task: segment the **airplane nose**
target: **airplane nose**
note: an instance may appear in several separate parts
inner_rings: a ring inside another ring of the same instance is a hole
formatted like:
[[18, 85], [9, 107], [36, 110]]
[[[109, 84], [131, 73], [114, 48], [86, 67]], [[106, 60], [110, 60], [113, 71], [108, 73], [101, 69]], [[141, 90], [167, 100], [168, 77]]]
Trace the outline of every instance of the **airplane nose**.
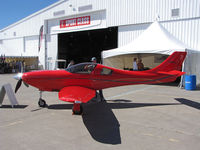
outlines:
[[13, 77], [14, 79], [18, 80], [22, 79], [22, 77], [23, 73], [19, 73]]
[[15, 88], [15, 94], [21, 86], [22, 82], [23, 82], [26, 87], [29, 87], [29, 85], [22, 80], [22, 76], [26, 74], [27, 73], [22, 74], [24, 73], [19, 73], [13, 77], [14, 79], [18, 80], [18, 81]]

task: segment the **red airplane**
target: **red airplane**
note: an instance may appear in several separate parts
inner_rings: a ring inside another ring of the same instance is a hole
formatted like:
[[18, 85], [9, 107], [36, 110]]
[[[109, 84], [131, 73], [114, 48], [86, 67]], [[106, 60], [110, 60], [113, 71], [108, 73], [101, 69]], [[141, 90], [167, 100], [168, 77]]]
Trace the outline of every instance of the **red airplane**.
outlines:
[[74, 103], [72, 110], [74, 114], [81, 114], [83, 110], [81, 104], [82, 103], [86, 103], [96, 96], [96, 90], [99, 90], [107, 88], [126, 85], [145, 84], [154, 84], [158, 83], [171, 82], [177, 80], [175, 79], [185, 73], [180, 71], [187, 52], [175, 52], [168, 57], [165, 61], [155, 68], [150, 70], [142, 71], [130, 71], [113, 68], [99, 64], [93, 63], [83, 63], [72, 66], [64, 70], [53, 70], [37, 71], [22, 73], [18, 74], [15, 78], [19, 80], [16, 86], [15, 91], [16, 93], [20, 86], [23, 81], [25, 85], [30, 85], [35, 87], [39, 89], [40, 93], [40, 97], [38, 103], [40, 107], [46, 107], [46, 102], [42, 98], [42, 91], [54, 91], [58, 92], [59, 98], [60, 100]]

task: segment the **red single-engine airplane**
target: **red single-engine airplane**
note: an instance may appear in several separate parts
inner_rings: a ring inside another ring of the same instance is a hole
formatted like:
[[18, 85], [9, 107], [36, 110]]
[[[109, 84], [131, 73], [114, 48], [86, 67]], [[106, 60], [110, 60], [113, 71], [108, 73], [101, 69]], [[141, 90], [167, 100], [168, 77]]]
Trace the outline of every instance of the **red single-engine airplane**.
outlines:
[[175, 52], [168, 57], [165, 61], [155, 68], [150, 70], [142, 71], [133, 71], [121, 70], [94, 63], [83, 63], [72, 66], [64, 70], [53, 70], [37, 71], [22, 73], [19, 74], [14, 78], [19, 80], [16, 86], [15, 91], [16, 93], [20, 86], [23, 81], [25, 85], [30, 85], [35, 87], [39, 89], [40, 93], [40, 97], [38, 103], [40, 107], [46, 107], [46, 102], [42, 98], [42, 91], [54, 91], [58, 92], [59, 98], [60, 100], [74, 103], [72, 110], [74, 114], [82, 114], [82, 108], [81, 103], [86, 103], [96, 96], [96, 90], [99, 90], [107, 88], [126, 85], [145, 84], [151, 84], [169, 82], [175, 81], [177, 77], [182, 75], [185, 73], [180, 71], [187, 52]]

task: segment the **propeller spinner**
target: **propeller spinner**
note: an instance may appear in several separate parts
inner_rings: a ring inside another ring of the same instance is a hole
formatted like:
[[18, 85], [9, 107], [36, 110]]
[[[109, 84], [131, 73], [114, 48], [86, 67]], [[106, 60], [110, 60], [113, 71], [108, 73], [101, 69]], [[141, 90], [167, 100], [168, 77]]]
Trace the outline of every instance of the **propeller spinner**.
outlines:
[[22, 79], [23, 73], [18, 73], [15, 77], [14, 75], [14, 79], [18, 80], [18, 81], [15, 88], [15, 94], [21, 86], [22, 82], [24, 83], [24, 86], [25, 84], [27, 88], [28, 87], [30, 86], [28, 84], [24, 82], [23, 81]]

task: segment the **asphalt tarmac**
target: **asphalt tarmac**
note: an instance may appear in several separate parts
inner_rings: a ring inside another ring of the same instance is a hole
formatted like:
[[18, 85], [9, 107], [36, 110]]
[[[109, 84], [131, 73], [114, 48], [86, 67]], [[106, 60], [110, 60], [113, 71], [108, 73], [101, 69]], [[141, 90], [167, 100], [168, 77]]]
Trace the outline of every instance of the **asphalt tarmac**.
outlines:
[[[194, 150], [200, 150], [200, 90], [192, 91], [187, 91], [176, 86], [166, 85], [140, 85], [119, 87], [103, 90], [106, 101], [102, 102], [97, 102], [93, 101], [83, 105], [83, 115], [73, 115], [71, 110], [72, 104], [63, 102], [58, 100], [58, 94], [55, 92], [44, 92], [43, 97], [49, 105], [45, 108], [39, 108], [37, 103], [39, 99], [39, 91], [32, 87], [26, 88], [23, 84], [16, 95], [19, 105], [12, 108], [6, 95], [0, 110], [0, 150], [36, 150], [40, 149], [45, 150], [103, 150], [111, 149], [120, 150]], [[13, 90], [17, 82], [12, 75], [4, 75], [0, 74], [0, 85], [11, 83]]]

